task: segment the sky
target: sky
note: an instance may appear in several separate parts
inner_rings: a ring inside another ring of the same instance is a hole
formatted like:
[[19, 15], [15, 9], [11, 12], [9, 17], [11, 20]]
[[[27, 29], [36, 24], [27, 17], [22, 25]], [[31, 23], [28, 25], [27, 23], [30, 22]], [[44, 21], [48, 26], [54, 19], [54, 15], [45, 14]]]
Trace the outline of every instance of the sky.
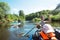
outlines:
[[13, 13], [18, 14], [19, 10], [23, 10], [25, 14], [25, 15], [39, 11], [44, 10], [54, 10], [56, 7], [60, 2], [60, 0], [0, 0], [0, 2], [7, 2], [9, 5], [11, 9], [11, 13]]

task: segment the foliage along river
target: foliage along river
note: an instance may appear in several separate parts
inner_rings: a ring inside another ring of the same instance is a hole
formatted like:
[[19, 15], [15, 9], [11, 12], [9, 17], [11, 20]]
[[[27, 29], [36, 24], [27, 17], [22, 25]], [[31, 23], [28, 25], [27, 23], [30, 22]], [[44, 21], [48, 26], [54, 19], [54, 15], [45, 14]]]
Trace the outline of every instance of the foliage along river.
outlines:
[[[26, 21], [23, 27], [15, 28], [12, 26], [7, 30], [3, 28], [1, 32], [0, 30], [0, 40], [21, 40], [21, 37], [18, 37], [17, 34], [24, 33], [23, 35], [27, 33], [28, 31], [29, 33], [27, 34], [30, 35], [34, 34], [34, 32], [38, 29], [34, 28], [31, 32], [29, 32], [33, 27], [37, 26], [33, 24], [35, 23], [30, 23], [27, 21]], [[54, 28], [59, 28], [60, 30], [59, 26], [60, 28], [60, 23], [55, 22], [50, 24], [52, 24], [52, 26], [57, 26]], [[27, 38], [27, 40], [28, 40], [28, 39]]]

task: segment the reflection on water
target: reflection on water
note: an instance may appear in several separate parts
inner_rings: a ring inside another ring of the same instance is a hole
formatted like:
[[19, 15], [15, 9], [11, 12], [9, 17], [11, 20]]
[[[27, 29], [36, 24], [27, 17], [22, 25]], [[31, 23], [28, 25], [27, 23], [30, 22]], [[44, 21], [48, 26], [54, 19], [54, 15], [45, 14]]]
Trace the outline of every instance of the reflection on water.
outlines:
[[0, 29], [0, 40], [8, 40], [9, 36], [9, 33], [7, 29], [3, 28], [4, 29]]
[[[30, 30], [34, 27], [37, 26], [32, 23], [25, 22], [24, 26], [22, 27], [16, 27], [16, 28], [13, 26], [12, 25], [9, 29], [1, 28], [0, 29], [0, 40], [20, 40], [20, 37], [16, 36], [19, 34], [24, 33], [22, 35], [26, 34], [26, 33], [30, 31], [28, 30]], [[50, 24], [55, 27], [60, 27], [60, 23], [54, 22]], [[36, 28], [34, 28], [30, 33], [28, 33], [29, 35], [33, 34], [36, 30]]]
[[60, 22], [52, 22], [51, 25], [55, 27], [60, 27]]

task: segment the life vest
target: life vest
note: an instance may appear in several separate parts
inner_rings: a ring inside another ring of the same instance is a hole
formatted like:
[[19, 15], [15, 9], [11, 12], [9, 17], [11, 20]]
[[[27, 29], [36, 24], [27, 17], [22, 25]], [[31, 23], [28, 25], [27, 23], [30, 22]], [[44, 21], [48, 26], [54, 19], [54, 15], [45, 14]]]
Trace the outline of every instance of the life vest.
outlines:
[[40, 34], [43, 39], [44, 40], [50, 40], [50, 38], [55, 37], [55, 34], [51, 32], [52, 33], [47, 34], [42, 31], [41, 30]]
[[42, 31], [41, 30], [40, 34], [43, 39], [44, 40], [48, 40], [49, 39], [47, 35], [48, 34], [46, 34]]

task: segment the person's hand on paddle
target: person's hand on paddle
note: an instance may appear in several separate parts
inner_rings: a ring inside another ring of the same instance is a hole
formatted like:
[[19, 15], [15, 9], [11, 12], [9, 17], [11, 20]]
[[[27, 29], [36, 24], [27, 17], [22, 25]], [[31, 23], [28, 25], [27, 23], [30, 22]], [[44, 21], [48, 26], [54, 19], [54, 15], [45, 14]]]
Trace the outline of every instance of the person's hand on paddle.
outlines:
[[39, 23], [38, 25], [37, 23], [36, 28], [40, 29], [41, 25]]

